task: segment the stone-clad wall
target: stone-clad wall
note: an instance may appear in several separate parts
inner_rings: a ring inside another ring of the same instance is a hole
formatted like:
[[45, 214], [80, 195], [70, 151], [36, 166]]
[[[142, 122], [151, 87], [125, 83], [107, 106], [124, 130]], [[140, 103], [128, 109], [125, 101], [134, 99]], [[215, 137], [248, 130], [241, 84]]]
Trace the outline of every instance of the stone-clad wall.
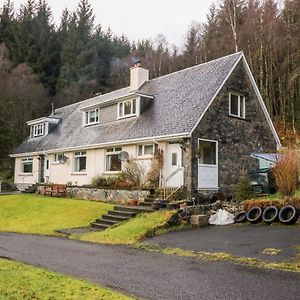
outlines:
[[[86, 200], [99, 201], [118, 204], [122, 204], [126, 205], [129, 201], [133, 199], [138, 201], [143, 202], [149, 194], [149, 190], [125, 190], [103, 189], [92, 188], [76, 187], [67, 187], [66, 192], [66, 196], [72, 198]], [[43, 193], [45, 187], [39, 184], [38, 189], [38, 193]]]
[[[276, 152], [276, 143], [274, 137], [262, 110], [254, 90], [243, 66], [243, 62], [240, 62], [227, 81], [195, 130], [192, 135], [192, 147], [193, 151], [192, 158], [192, 186], [195, 191], [198, 185], [198, 162], [195, 153], [198, 146], [198, 138], [218, 140], [219, 180], [220, 191], [227, 192], [232, 191], [239, 178], [241, 170], [249, 170], [258, 167], [257, 161], [248, 155], [252, 152]], [[229, 91], [235, 91], [240, 92], [246, 96], [246, 120], [229, 116]]]

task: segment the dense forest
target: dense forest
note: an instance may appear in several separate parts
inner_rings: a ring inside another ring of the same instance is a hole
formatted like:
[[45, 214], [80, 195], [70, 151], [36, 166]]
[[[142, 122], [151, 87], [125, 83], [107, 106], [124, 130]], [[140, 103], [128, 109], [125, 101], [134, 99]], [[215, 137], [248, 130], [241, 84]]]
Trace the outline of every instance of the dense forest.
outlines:
[[151, 78], [172, 72], [238, 51], [243, 51], [253, 72], [270, 114], [284, 139], [294, 140], [296, 131], [300, 126], [300, 0], [287, 0], [278, 2], [274, 0], [224, 0], [211, 6], [204, 23], [187, 24], [185, 43], [180, 48], [170, 45], [164, 36], [160, 35], [154, 40], [147, 39], [136, 41], [129, 41], [126, 36], [117, 36], [110, 29], [106, 30], [94, 22], [94, 12], [88, 0], [80, 0], [75, 11], [64, 10], [59, 25], [54, 24], [51, 8], [45, 0], [30, 0], [16, 11], [13, 1], [6, 0], [0, 10], [0, 171], [10, 167], [11, 163], [7, 156], [28, 134], [25, 121], [49, 114], [52, 102], [57, 108], [92, 96], [97, 93], [105, 93], [127, 85], [129, 78], [129, 68], [134, 58], [141, 58], [145, 67], [149, 69]]

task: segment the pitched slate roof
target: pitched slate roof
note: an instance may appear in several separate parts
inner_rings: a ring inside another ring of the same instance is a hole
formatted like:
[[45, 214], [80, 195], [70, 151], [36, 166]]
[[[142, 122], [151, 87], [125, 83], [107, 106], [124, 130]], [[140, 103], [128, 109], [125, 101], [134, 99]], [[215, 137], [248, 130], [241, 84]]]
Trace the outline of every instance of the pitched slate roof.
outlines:
[[60, 117], [62, 120], [60, 124], [46, 136], [28, 139], [25, 141], [16, 149], [15, 154], [55, 150], [87, 146], [152, 137], [190, 133], [216, 93], [234, 66], [243, 54], [240, 52], [205, 63], [147, 81], [140, 89], [139, 92], [155, 96], [152, 103], [139, 117], [121, 120], [114, 122], [87, 127], [82, 127], [82, 109], [86, 107], [98, 104], [128, 95], [129, 93], [129, 87], [60, 108], [56, 110], [56, 117]]

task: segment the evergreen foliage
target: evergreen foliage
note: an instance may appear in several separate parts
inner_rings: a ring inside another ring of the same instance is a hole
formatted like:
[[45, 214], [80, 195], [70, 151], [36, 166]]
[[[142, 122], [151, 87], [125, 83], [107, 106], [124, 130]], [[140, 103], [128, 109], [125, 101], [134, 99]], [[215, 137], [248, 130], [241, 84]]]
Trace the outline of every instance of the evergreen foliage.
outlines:
[[251, 182], [249, 176], [245, 173], [246, 174], [241, 174], [239, 181], [235, 189], [234, 194], [234, 199], [238, 202], [253, 198], [255, 196], [252, 190]]
[[[48, 114], [52, 102], [58, 107], [79, 101], [92, 96], [98, 92], [104, 93], [129, 85], [129, 68], [135, 58], [142, 58], [144, 66], [149, 69], [151, 78], [164, 75], [187, 67], [242, 50], [245, 54], [266, 104], [268, 110], [273, 120], [280, 123], [281, 129], [292, 128], [293, 132], [300, 128], [300, 5], [300, 0], [289, 0], [280, 5], [274, 0], [263, 1], [255, 0], [223, 0], [217, 5], [212, 5], [208, 13], [206, 22], [202, 24], [193, 23], [187, 30], [185, 42], [181, 49], [169, 44], [164, 36], [160, 34], [155, 40], [145, 39], [130, 42], [125, 35], [117, 36], [109, 29], [105, 30], [94, 22], [95, 18], [93, 10], [88, 0], [80, 0], [75, 11], [63, 10], [60, 24], [56, 27], [53, 21], [52, 11], [46, 0], [29, 0], [17, 10], [14, 6], [13, 0], [5, 0], [0, 9], [0, 120], [1, 126], [0, 131], [1, 139], [0, 160], [7, 156], [28, 134], [25, 121]], [[3, 132], [7, 133], [8, 143], [3, 136]]]

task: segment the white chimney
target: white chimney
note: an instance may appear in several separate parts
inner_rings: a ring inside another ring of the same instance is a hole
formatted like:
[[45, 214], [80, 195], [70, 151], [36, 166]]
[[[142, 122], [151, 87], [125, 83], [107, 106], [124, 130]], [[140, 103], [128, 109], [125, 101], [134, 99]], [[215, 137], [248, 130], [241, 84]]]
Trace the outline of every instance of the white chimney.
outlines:
[[149, 70], [147, 70], [141, 67], [141, 61], [136, 61], [136, 62], [130, 70], [130, 91], [135, 91], [139, 89], [144, 83], [145, 82], [149, 80]]

